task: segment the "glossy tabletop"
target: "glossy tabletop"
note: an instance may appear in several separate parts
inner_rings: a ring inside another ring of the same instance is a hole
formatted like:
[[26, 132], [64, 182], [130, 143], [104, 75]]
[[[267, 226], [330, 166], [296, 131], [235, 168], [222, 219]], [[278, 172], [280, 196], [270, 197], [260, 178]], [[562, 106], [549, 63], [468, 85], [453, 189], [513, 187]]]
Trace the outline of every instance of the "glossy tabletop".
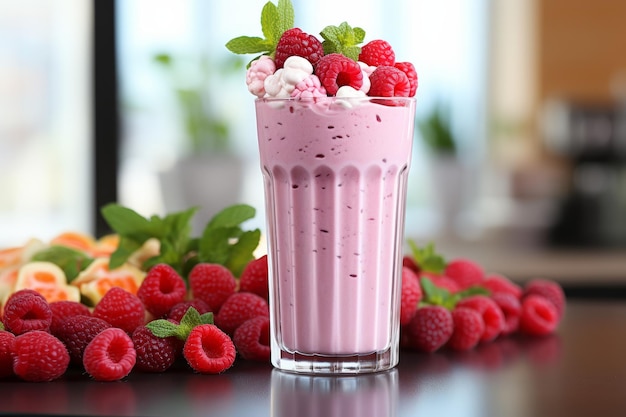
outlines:
[[238, 360], [235, 366], [223, 374], [211, 376], [194, 374], [182, 365], [163, 374], [145, 374], [134, 372], [124, 381], [111, 383], [93, 382], [85, 375], [72, 371], [61, 379], [50, 383], [29, 383], [12, 380], [0, 380], [0, 415], [165, 416], [270, 416], [274, 417], [429, 416], [511, 416], [527, 417], [626, 416], [626, 301], [570, 301], [557, 334], [542, 339], [505, 338], [462, 354], [447, 352], [424, 354], [402, 351], [399, 367], [390, 372], [352, 377], [318, 377], [294, 375], [273, 370], [270, 365]]

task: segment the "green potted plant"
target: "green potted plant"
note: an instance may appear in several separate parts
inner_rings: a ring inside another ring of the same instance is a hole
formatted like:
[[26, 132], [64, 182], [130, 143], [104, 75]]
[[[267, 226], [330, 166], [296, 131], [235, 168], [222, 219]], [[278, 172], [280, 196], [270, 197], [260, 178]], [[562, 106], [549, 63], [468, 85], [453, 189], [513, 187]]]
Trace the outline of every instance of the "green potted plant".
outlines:
[[201, 230], [211, 217], [225, 207], [239, 202], [243, 181], [244, 161], [234, 148], [234, 139], [232, 135], [232, 122], [214, 93], [216, 85], [244, 68], [245, 63], [238, 57], [229, 57], [219, 61], [213, 61], [204, 55], [194, 59], [176, 58], [167, 53], [160, 53], [154, 56], [154, 61], [163, 71], [165, 85], [174, 97], [180, 127], [183, 153], [171, 167], [160, 175], [164, 206], [168, 212], [183, 210], [193, 206], [198, 206], [198, 212], [194, 219], [194, 230]]

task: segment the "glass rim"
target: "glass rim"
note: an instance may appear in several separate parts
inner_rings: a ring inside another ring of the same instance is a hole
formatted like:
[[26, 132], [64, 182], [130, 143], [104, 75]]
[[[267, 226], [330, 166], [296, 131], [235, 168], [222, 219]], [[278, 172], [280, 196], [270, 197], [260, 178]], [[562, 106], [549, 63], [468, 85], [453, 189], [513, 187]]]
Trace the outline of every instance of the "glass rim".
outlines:
[[322, 97], [266, 97], [257, 97], [254, 102], [271, 102], [310, 103], [344, 101], [359, 101], [382, 102], [409, 102], [416, 101], [416, 96], [411, 97], [395, 96], [391, 97], [377, 96], [351, 96], [347, 97], [327, 96], [326, 97], [322, 96]]

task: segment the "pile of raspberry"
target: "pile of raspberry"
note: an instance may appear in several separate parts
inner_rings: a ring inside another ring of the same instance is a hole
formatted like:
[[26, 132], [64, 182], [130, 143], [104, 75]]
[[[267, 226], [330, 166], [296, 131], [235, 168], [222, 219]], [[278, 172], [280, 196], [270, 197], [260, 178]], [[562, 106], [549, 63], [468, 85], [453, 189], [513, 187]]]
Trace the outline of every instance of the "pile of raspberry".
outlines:
[[557, 282], [538, 278], [530, 281], [522, 287], [501, 274], [486, 274], [479, 264], [469, 259], [459, 258], [447, 263], [443, 271], [435, 273], [422, 269], [413, 257], [406, 255], [404, 259], [402, 271], [401, 315], [401, 344], [403, 348], [425, 352], [434, 352], [440, 349], [448, 349], [454, 351], [466, 351], [499, 338], [517, 334], [533, 337], [546, 336], [555, 332], [564, 313], [566, 301], [563, 290]]
[[277, 45], [274, 57], [264, 56], [252, 62], [247, 72], [246, 81], [250, 92], [258, 97], [281, 98], [314, 98], [331, 96], [346, 97], [414, 97], [418, 86], [418, 76], [413, 64], [409, 62], [397, 62], [394, 51], [389, 43], [383, 40], [372, 40], [362, 47], [357, 61], [339, 53], [325, 53], [321, 41], [314, 36], [304, 32], [299, 28], [292, 28], [283, 33]]
[[[28, 289], [15, 292], [6, 301], [0, 323], [0, 378], [15, 378], [35, 382], [51, 381], [61, 377], [72, 367], [77, 367], [96, 381], [114, 381], [126, 378], [131, 372], [165, 372], [179, 360], [195, 372], [207, 374], [221, 373], [232, 366], [237, 356], [244, 359], [270, 362], [267, 256], [263, 256], [250, 262], [237, 280], [224, 265], [201, 263], [195, 266], [186, 280], [167, 264], [155, 265], [147, 274], [137, 293], [133, 294], [119, 287], [112, 287], [92, 309], [79, 302], [65, 301], [48, 302], [38, 292]], [[172, 337], [157, 336], [153, 329], [165, 326], [173, 330]]]

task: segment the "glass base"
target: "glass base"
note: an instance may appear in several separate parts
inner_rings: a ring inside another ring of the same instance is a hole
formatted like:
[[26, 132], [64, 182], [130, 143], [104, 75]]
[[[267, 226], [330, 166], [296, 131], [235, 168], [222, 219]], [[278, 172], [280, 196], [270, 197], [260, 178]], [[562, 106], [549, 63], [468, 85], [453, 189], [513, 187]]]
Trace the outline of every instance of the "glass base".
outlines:
[[272, 350], [272, 363], [275, 367], [284, 371], [307, 374], [359, 374], [385, 371], [393, 368], [398, 364], [398, 348], [391, 347], [383, 351], [363, 354], [345, 355], [304, 354], [296, 352], [291, 352], [283, 350]]

